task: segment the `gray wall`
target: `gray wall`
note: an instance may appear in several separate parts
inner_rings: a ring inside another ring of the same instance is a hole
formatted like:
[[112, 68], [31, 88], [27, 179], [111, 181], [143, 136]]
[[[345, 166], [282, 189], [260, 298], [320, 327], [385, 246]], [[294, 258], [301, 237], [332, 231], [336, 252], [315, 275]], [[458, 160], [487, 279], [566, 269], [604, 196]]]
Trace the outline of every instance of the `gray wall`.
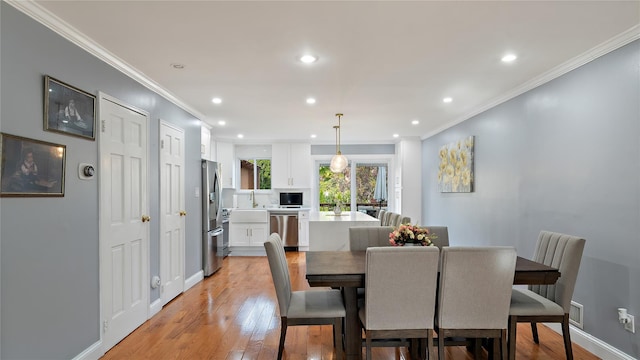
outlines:
[[[188, 214], [186, 232], [186, 277], [190, 276], [201, 270], [200, 223], [200, 204], [194, 194], [200, 178], [200, 122], [191, 115], [72, 44], [2, 1], [1, 5], [1, 67], [0, 71], [2, 100], [0, 130], [1, 132], [67, 145], [67, 160], [65, 196], [60, 198], [2, 198], [0, 203], [1, 329], [1, 359], [66, 359], [73, 358], [99, 340], [99, 307], [98, 180], [84, 181], [76, 176], [79, 162], [98, 164], [98, 142], [50, 132], [43, 131], [43, 75], [49, 75], [95, 95], [102, 91], [150, 113], [150, 173], [151, 249], [150, 275], [159, 274], [159, 174], [159, 118], [186, 130], [186, 210]], [[158, 289], [151, 291], [151, 302], [159, 298]]]
[[[635, 357], [640, 356], [640, 330], [635, 334], [627, 333], [618, 322], [616, 308], [626, 306], [631, 314], [640, 315], [640, 40], [630, 44], [428, 139], [423, 142], [423, 224], [448, 225], [452, 245], [514, 245], [521, 256], [532, 256], [539, 231], [548, 230], [583, 236], [587, 241], [573, 300], [584, 305], [586, 332]], [[438, 150], [441, 145], [475, 134], [475, 192], [467, 194], [439, 193], [437, 189]]]

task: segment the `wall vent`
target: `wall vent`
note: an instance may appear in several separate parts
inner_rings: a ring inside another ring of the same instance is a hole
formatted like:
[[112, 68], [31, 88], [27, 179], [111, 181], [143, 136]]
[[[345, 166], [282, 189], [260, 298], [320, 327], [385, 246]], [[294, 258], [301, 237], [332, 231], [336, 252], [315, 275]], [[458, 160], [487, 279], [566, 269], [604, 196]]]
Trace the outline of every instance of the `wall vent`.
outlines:
[[571, 301], [571, 304], [569, 314], [569, 323], [583, 330], [584, 318], [583, 319], [584, 314], [583, 305], [578, 303], [574, 301]]

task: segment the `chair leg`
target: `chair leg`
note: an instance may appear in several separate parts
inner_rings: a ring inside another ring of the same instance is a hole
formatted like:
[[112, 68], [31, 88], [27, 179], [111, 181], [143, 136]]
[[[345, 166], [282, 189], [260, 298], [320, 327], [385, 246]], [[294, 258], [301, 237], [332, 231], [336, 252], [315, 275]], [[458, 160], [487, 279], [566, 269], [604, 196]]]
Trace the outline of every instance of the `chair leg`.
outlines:
[[517, 316], [509, 316], [508, 331], [509, 331], [508, 340], [508, 356], [509, 360], [515, 360], [516, 345], [517, 327]]
[[366, 333], [366, 341], [365, 339], [366, 347], [366, 358], [367, 360], [371, 360], [373, 359], [372, 354], [372, 339], [370, 334], [368, 333]]
[[413, 339], [409, 339], [410, 354], [412, 359], [419, 359], [419, 343], [418, 339], [412, 338]]
[[501, 332], [500, 347], [500, 351], [501, 357], [500, 355], [501, 360], [507, 360], [508, 355], [507, 346], [507, 331], [508, 330], [504, 329]]
[[539, 344], [539, 340], [537, 328], [537, 323], [535, 322], [531, 322], [531, 328], [534, 342], [537, 344]]
[[433, 350], [434, 350], [433, 345], [433, 330], [428, 330], [427, 344], [426, 349], [426, 359], [430, 360], [435, 358]]
[[444, 336], [443, 331], [439, 331], [438, 334], [438, 359], [441, 360], [445, 360], [444, 353]]
[[344, 359], [345, 355], [344, 352], [344, 348], [342, 338], [343, 331], [342, 328], [342, 324], [343, 318], [339, 318], [334, 321], [333, 329], [334, 327], [334, 347], [336, 350], [336, 359]]
[[566, 355], [567, 360], [573, 360], [572, 347], [570, 336], [569, 321], [569, 314], [565, 314], [562, 322], [562, 326], [564, 342]]
[[280, 360], [282, 359], [282, 356], [284, 348], [285, 340], [287, 329], [287, 320], [284, 316], [281, 319], [281, 330], [279, 346], [277, 359]]
[[474, 356], [474, 359], [480, 359], [481, 357], [482, 344], [480, 338], [476, 338], [471, 341], [473, 341], [472, 344]]

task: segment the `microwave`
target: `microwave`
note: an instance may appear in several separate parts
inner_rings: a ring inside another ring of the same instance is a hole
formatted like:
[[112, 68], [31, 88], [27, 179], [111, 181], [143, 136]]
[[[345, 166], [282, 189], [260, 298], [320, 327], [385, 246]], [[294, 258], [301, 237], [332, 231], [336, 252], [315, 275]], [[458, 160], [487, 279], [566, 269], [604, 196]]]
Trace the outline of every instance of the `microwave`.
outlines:
[[281, 192], [280, 195], [280, 207], [289, 207], [298, 208], [302, 206], [303, 202], [303, 192]]

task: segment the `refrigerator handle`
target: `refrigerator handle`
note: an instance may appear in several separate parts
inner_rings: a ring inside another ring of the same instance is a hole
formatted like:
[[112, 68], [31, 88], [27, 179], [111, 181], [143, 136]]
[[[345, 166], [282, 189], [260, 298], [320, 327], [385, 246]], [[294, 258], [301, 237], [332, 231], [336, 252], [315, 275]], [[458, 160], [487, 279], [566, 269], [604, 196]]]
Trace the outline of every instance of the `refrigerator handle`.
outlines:
[[224, 230], [221, 228], [218, 229], [212, 232], [211, 236], [218, 236], [222, 234]]

